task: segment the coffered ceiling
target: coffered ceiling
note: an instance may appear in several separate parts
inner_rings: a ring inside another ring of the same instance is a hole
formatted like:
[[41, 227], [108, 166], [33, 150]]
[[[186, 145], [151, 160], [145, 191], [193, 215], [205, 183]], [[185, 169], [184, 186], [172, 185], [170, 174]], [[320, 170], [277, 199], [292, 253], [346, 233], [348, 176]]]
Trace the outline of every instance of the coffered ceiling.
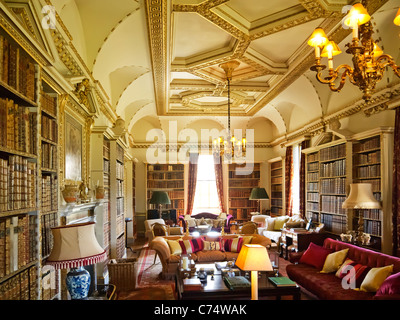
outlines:
[[[269, 142], [343, 109], [361, 99], [362, 93], [355, 87], [348, 83], [339, 95], [315, 80], [315, 73], [309, 70], [314, 61], [314, 51], [306, 43], [313, 30], [319, 26], [345, 51], [345, 44], [351, 40], [351, 30], [342, 28], [341, 20], [345, 14], [342, 9], [356, 1], [350, 0], [106, 0], [6, 0], [7, 4], [28, 30], [42, 38], [41, 46], [53, 53], [54, 66], [72, 84], [88, 75], [99, 85], [114, 112], [124, 120], [126, 129], [137, 143], [145, 141], [147, 132], [153, 128], [160, 128], [168, 135], [171, 120], [176, 121], [177, 130], [209, 128], [223, 129], [227, 127], [227, 87], [226, 76], [220, 64], [234, 60], [240, 65], [234, 70], [231, 85], [232, 127], [241, 129], [254, 128], [256, 142]], [[385, 51], [399, 61], [399, 27], [391, 23], [400, 5], [399, 0], [368, 0], [367, 11], [372, 14], [376, 37]], [[40, 11], [44, 5], [54, 5], [58, 16], [56, 32], [40, 32]], [[378, 90], [399, 83], [390, 71], [383, 82], [379, 83]], [[350, 63], [350, 55], [342, 54], [335, 63]]]

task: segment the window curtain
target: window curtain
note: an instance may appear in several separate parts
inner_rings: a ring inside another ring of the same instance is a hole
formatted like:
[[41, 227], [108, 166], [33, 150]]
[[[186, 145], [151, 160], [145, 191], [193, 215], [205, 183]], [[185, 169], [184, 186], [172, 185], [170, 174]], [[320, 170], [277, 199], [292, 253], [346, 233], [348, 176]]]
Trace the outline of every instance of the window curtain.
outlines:
[[192, 213], [195, 194], [197, 178], [197, 173], [198, 157], [198, 153], [190, 153], [189, 160], [188, 184], [187, 207], [186, 214], [191, 215]]
[[[299, 209], [301, 218], [305, 219], [306, 215], [306, 178], [305, 174], [306, 170], [306, 155], [302, 153], [301, 152], [300, 158], [301, 156], [300, 165], [300, 207]], [[301, 144], [301, 151], [309, 147], [310, 145], [310, 141], [308, 140], [304, 140]]]
[[222, 161], [222, 157], [218, 154], [214, 154], [214, 162], [215, 174], [217, 190], [219, 201], [220, 208], [221, 212], [222, 212], [226, 213], [225, 208], [224, 202], [223, 181], [223, 174]]
[[393, 225], [393, 255], [400, 257], [400, 106], [396, 110], [395, 117], [394, 140], [393, 165], [393, 177], [392, 200], [392, 209], [393, 215], [392, 219]]
[[285, 205], [286, 215], [291, 216], [292, 216], [293, 199], [292, 198], [292, 191], [293, 169], [293, 147], [289, 145], [286, 149], [285, 166]]

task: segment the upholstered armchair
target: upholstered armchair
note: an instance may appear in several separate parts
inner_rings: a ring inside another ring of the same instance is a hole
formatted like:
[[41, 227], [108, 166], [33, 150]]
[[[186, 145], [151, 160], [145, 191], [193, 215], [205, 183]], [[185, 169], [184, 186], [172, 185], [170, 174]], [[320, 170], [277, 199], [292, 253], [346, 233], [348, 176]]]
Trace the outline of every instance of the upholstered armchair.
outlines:
[[[145, 237], [149, 240], [147, 241], [151, 242], [155, 235], [154, 236], [153, 226], [156, 225], [157, 227], [156, 233], [161, 232], [161, 229], [165, 229], [166, 234], [164, 235], [183, 235], [183, 228], [181, 227], [172, 227], [167, 225], [163, 219], [148, 219], [150, 220], [145, 220]], [[160, 225], [164, 227], [160, 229]]]

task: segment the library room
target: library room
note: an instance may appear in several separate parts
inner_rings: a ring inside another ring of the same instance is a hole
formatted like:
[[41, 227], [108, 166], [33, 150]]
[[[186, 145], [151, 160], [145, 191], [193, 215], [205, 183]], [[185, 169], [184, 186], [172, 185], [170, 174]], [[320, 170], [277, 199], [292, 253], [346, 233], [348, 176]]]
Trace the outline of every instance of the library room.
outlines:
[[0, 5], [0, 300], [5, 301], [133, 301], [145, 301], [144, 316], [171, 315], [200, 317], [207, 312], [199, 304], [215, 305], [211, 315], [254, 315], [268, 303], [316, 302], [346, 300], [377, 301], [400, 300], [400, 1], [396, 0], [325, 0], [223, 0], [114, 0], [1, 0]]

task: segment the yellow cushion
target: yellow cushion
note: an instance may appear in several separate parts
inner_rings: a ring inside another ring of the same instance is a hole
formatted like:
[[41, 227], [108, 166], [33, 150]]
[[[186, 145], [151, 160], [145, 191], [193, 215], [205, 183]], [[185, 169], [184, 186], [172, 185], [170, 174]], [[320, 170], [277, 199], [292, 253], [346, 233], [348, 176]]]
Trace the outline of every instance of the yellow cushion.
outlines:
[[343, 263], [347, 255], [349, 249], [345, 249], [330, 254], [326, 257], [324, 265], [321, 271], [319, 272], [324, 273], [329, 273], [336, 272], [340, 267]]
[[276, 231], [281, 230], [286, 222], [288, 221], [289, 217], [287, 216], [281, 216], [283, 217], [279, 217], [275, 218], [274, 229]]
[[182, 253], [182, 249], [179, 243], [179, 240], [169, 240], [167, 239], [168, 244], [170, 249], [171, 254], [176, 255], [181, 255]]
[[248, 244], [250, 244], [252, 240], [253, 236], [241, 236], [243, 239], [243, 245]]
[[361, 292], [362, 291], [371, 292], [376, 292], [385, 280], [393, 271], [393, 265], [377, 268], [372, 268], [367, 274], [360, 287]]

